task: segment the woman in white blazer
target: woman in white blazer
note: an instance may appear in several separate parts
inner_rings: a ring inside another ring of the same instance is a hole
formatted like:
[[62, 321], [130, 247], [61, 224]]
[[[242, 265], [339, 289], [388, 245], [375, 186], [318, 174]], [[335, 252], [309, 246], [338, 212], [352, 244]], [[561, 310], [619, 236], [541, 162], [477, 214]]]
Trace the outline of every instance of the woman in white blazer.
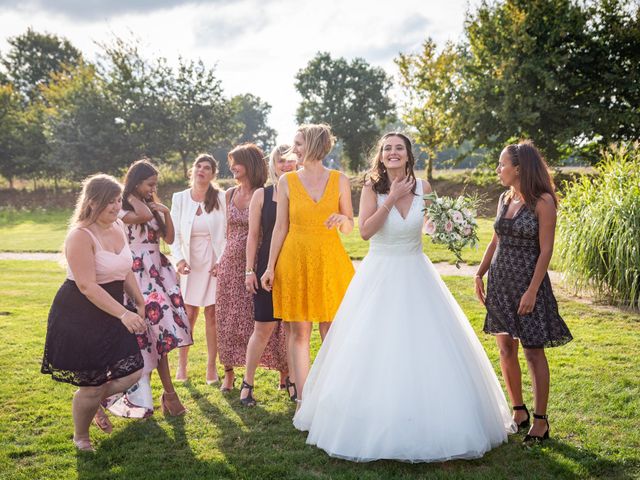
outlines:
[[[204, 307], [205, 321], [205, 330], [208, 356], [206, 374], [206, 383], [211, 384], [219, 381], [216, 367], [217, 345], [215, 310], [216, 283], [215, 272], [217, 260], [221, 257], [225, 244], [226, 233], [225, 194], [212, 183], [217, 173], [217, 162], [211, 155], [201, 154], [195, 159], [191, 173], [190, 188], [174, 194], [172, 200], [171, 214], [175, 227], [175, 239], [171, 246], [171, 251], [177, 270], [181, 277], [181, 288], [188, 318], [193, 333], [200, 307]], [[187, 380], [188, 347], [179, 349], [179, 364], [176, 374], [176, 380], [183, 381]]]

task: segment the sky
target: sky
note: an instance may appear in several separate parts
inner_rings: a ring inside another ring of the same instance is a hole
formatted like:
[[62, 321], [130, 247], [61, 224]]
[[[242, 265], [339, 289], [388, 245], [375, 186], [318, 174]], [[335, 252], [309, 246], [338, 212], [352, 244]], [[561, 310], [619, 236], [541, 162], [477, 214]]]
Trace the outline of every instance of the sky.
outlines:
[[[39, 32], [46, 32], [64, 36], [88, 58], [94, 60], [101, 44], [113, 41], [114, 36], [141, 41], [143, 55], [148, 58], [164, 57], [174, 64], [180, 56], [189, 59], [202, 59], [207, 66], [214, 67], [227, 97], [243, 93], [253, 93], [272, 106], [269, 123], [278, 133], [278, 143], [290, 142], [295, 132], [295, 111], [301, 99], [294, 86], [296, 72], [305, 66], [318, 51], [327, 51], [334, 57], [363, 58], [371, 64], [384, 68], [392, 78], [397, 78], [398, 72], [393, 61], [399, 54], [417, 52], [425, 39], [430, 36], [438, 45], [461, 39], [468, 0], [396, 0], [392, 2], [370, 0], [125, 0], [0, 0], [0, 53], [8, 50], [7, 39], [25, 32], [30, 27]], [[400, 89], [395, 89], [393, 95], [397, 98]]]

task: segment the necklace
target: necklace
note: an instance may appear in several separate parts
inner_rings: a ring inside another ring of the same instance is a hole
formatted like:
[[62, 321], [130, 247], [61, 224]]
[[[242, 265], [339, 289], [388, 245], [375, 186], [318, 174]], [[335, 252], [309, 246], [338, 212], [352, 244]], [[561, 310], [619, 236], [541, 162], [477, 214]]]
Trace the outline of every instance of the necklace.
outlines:
[[512, 198], [512, 202], [517, 205], [521, 203], [522, 202], [522, 198], [521, 197], [516, 200], [515, 194]]

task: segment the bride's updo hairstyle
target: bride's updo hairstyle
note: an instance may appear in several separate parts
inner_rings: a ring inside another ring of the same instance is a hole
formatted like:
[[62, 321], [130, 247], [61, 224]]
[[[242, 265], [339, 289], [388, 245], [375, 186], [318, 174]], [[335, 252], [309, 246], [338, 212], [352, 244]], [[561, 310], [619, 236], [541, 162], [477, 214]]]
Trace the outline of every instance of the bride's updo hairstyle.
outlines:
[[[391, 183], [385, 166], [382, 160], [383, 156], [383, 147], [386, 140], [391, 137], [398, 137], [402, 139], [405, 145], [408, 160], [405, 169], [406, 175], [416, 181], [414, 170], [415, 160], [413, 153], [411, 141], [405, 134], [397, 132], [390, 132], [383, 135], [372, 152], [371, 161], [371, 166], [364, 179], [365, 183], [370, 181], [373, 189], [377, 194], [385, 194], [389, 193]], [[416, 186], [412, 187], [412, 193], [415, 195]]]

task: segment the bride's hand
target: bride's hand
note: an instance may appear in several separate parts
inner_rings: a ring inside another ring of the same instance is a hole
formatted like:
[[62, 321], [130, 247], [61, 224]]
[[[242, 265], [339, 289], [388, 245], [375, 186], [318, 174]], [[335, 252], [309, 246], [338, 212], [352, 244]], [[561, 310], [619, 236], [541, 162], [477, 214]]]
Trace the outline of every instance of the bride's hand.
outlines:
[[388, 196], [391, 201], [395, 203], [401, 198], [411, 192], [415, 184], [415, 179], [408, 177], [403, 178], [405, 179], [399, 180], [396, 178], [393, 180], [390, 186], [390, 190]]

